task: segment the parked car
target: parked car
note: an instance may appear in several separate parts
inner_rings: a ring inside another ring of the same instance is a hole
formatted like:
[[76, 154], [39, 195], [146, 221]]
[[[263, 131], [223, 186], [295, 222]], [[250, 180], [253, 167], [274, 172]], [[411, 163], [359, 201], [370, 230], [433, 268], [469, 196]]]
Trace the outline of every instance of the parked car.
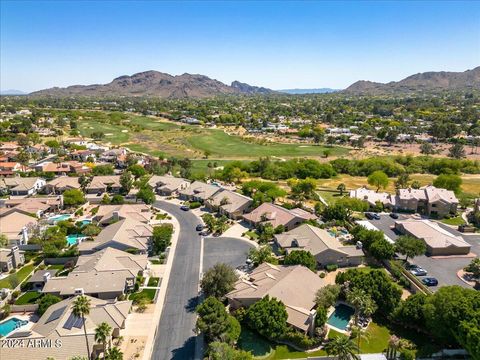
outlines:
[[202, 236], [208, 236], [210, 233], [206, 230], [204, 230], [200, 232], [199, 235]]
[[416, 276], [425, 276], [427, 275], [427, 271], [419, 266], [417, 265], [410, 265], [408, 268], [409, 272]]
[[183, 206], [180, 206], [180, 209], [184, 211], [189, 211], [190, 210], [189, 206], [185, 205], [181, 205]]
[[365, 215], [367, 218], [367, 219], [372, 220], [380, 220], [380, 216], [376, 213], [368, 212], [366, 212]]
[[436, 278], [430, 277], [426, 277], [421, 280], [424, 285], [429, 286], [437, 286], [438, 284], [438, 280]]
[[398, 219], [399, 217], [400, 216], [396, 213], [392, 213], [394, 212], [390, 213], [390, 217], [394, 219]]
[[204, 229], [204, 225], [202, 224], [198, 224], [196, 227], [196, 231], [202, 231]]

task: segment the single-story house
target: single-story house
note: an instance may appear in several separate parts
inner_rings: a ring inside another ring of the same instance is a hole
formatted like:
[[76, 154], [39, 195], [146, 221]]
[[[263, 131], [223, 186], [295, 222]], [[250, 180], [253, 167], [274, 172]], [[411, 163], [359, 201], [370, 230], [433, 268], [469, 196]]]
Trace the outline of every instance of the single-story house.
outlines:
[[27, 244], [30, 232], [38, 223], [36, 218], [19, 211], [14, 211], [6, 213], [4, 216], [0, 216], [0, 234], [5, 234], [11, 245], [20, 245]]
[[363, 251], [355, 246], [344, 245], [327, 231], [323, 229], [307, 224], [304, 224], [285, 233], [275, 235], [275, 242], [277, 246], [289, 253], [293, 251], [302, 250], [309, 251], [316, 259], [319, 266], [324, 267], [327, 265], [350, 266], [356, 266], [361, 265], [364, 255]]
[[251, 198], [230, 190], [222, 189], [206, 200], [205, 205], [211, 210], [217, 211], [221, 214], [226, 216], [232, 219], [238, 219], [242, 217], [245, 213], [249, 211], [253, 201]]
[[112, 193], [119, 193], [121, 189], [120, 179], [120, 175], [111, 175], [107, 176], [94, 176], [91, 181], [89, 185], [87, 186], [86, 191], [88, 194], [105, 193], [105, 192]]
[[47, 294], [51, 294], [62, 297], [68, 297], [82, 293], [102, 299], [114, 299], [128, 291], [134, 288], [135, 280], [136, 276], [143, 273], [147, 268], [148, 262], [146, 255], [135, 255], [113, 248], [109, 247], [92, 254], [79, 256], [74, 269], [66, 276], [53, 277], [46, 279], [42, 292]]
[[247, 308], [268, 295], [281, 301], [285, 305], [288, 316], [287, 323], [291, 326], [305, 333], [312, 333], [315, 327], [314, 323], [316, 314], [315, 294], [321, 288], [325, 286], [325, 282], [316, 274], [304, 266], [298, 265], [290, 266], [274, 265], [267, 263], [263, 263], [256, 268], [249, 274], [237, 281], [233, 290], [226, 295], [229, 303], [232, 309], [237, 309], [241, 307]]
[[10, 249], [2, 248], [0, 250], [0, 272], [8, 272], [24, 264], [25, 261], [23, 252], [19, 250], [18, 246], [14, 246]]
[[275, 228], [278, 226], [283, 225], [286, 230], [290, 230], [308, 220], [316, 220], [317, 216], [299, 208], [291, 209], [287, 209], [275, 204], [269, 203], [263, 203], [251, 212], [242, 216], [251, 225], [257, 227], [262, 224], [270, 223]]
[[22, 212], [28, 215], [34, 215], [40, 218], [47, 212], [56, 211], [63, 207], [63, 196], [52, 196], [50, 197], [38, 197], [21, 198], [9, 199], [5, 201], [5, 208], [0, 209], [0, 217], [4, 216], [10, 212], [17, 211]]
[[36, 177], [20, 177], [16, 177], [6, 178], [0, 178], [0, 193], [9, 194], [13, 196], [28, 196], [36, 194], [39, 191], [46, 185], [46, 181], [42, 178]]
[[141, 222], [145, 223], [149, 223], [152, 216], [152, 213], [150, 207], [144, 204], [124, 204], [120, 205], [100, 205], [96, 214], [94, 215], [93, 220], [104, 226], [120, 220], [127, 219], [132, 219]]
[[27, 283], [31, 284], [33, 290], [42, 290], [46, 282], [51, 278], [55, 276], [58, 271], [59, 270], [53, 269], [49, 269], [51, 270], [37, 270], [27, 281]]
[[115, 302], [102, 300], [87, 296], [90, 303], [90, 311], [85, 317], [85, 325], [82, 319], [75, 316], [72, 311], [73, 305], [77, 297], [75, 296], [59, 302], [49, 307], [36, 323], [28, 330], [19, 330], [14, 332], [5, 339], [5, 345], [1, 349], [1, 357], [7, 359], [25, 360], [53, 358], [57, 360], [67, 360], [79, 356], [87, 356], [85, 333], [86, 332], [91, 352], [88, 357], [93, 359], [99, 357], [103, 346], [95, 341], [95, 330], [101, 323], [106, 322], [112, 329], [112, 337], [116, 338], [120, 336], [120, 330], [125, 328], [126, 321], [133, 302], [128, 300]]
[[78, 246], [80, 254], [90, 254], [106, 248], [113, 248], [124, 251], [133, 250], [140, 254], [147, 254], [151, 247], [151, 240], [153, 232], [153, 228], [149, 225], [143, 222], [128, 218], [126, 218], [105, 227], [93, 241], [82, 241]]
[[62, 194], [64, 191], [74, 189], [80, 189], [81, 187], [78, 177], [65, 176], [61, 176], [54, 179], [50, 181], [46, 184], [45, 191], [49, 194]]
[[219, 186], [208, 184], [198, 181], [194, 181], [191, 185], [184, 189], [179, 191], [179, 195], [181, 199], [191, 201], [197, 201], [202, 203], [222, 189]]
[[471, 245], [460, 236], [454, 235], [442, 227], [438, 223], [428, 220], [423, 220], [407, 219], [409, 220], [395, 221], [395, 229], [403, 234], [410, 235], [424, 241], [427, 248], [427, 254], [433, 256], [456, 255], [465, 255], [470, 253]]
[[161, 176], [153, 175], [147, 183], [152, 187], [154, 191], [160, 195], [166, 196], [170, 196], [178, 194], [178, 192], [185, 189], [190, 185], [190, 181], [183, 178], [179, 178], [171, 176]]

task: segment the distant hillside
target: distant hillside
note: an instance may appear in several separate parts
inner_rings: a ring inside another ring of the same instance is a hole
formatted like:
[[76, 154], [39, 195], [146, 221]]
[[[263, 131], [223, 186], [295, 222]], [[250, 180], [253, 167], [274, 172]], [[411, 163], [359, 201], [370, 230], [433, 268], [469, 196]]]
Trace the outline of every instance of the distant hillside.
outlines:
[[146, 71], [129, 76], [127, 75], [119, 77], [107, 84], [81, 85], [76, 85], [63, 88], [56, 87], [34, 92], [28, 95], [35, 96], [63, 97], [72, 96], [86, 96], [99, 97], [122, 96], [147, 96], [165, 98], [201, 98], [219, 95], [236, 94], [246, 94], [269, 93], [274, 91], [268, 89], [252, 86], [235, 81], [231, 86], [203, 75], [185, 73], [177, 76], [173, 76], [169, 74], [156, 71]]
[[0, 95], [6, 96], [7, 95], [16, 96], [20, 95], [24, 95], [28, 94], [24, 92], [19, 90], [13, 89], [6, 89], [8, 90], [4, 90], [0, 91]]
[[424, 91], [461, 90], [476, 89], [480, 89], [480, 67], [476, 67], [475, 69], [462, 72], [426, 72], [413, 75], [397, 82], [390, 82], [385, 84], [368, 81], [358, 81], [348, 87], [343, 92], [355, 94], [373, 94], [404, 93]]
[[277, 90], [278, 92], [290, 94], [311, 94], [326, 93], [330, 93], [339, 91], [338, 89], [324, 88], [303, 89], [300, 89], [296, 88], [294, 89], [287, 89]]

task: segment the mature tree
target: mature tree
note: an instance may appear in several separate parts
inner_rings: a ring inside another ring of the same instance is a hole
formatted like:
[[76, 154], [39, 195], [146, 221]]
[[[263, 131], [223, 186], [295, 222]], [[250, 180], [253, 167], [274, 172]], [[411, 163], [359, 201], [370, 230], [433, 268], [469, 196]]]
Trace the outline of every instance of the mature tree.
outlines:
[[202, 214], [202, 219], [205, 224], [205, 225], [210, 232], [212, 232], [215, 230], [216, 220], [214, 216], [211, 214], [207, 213], [203, 215]]
[[104, 322], [101, 322], [95, 329], [95, 333], [94, 338], [95, 342], [102, 344], [103, 350], [103, 356], [104, 360], [106, 359], [107, 353], [107, 341], [108, 343], [112, 334], [112, 328], [108, 323]]
[[348, 286], [349, 289], [359, 288], [364, 290], [368, 294], [369, 294], [377, 306], [378, 311], [385, 315], [390, 315], [400, 302], [402, 292], [384, 271], [375, 269], [368, 272], [366, 272], [356, 269], [350, 269], [336, 275], [336, 284]]
[[394, 313], [394, 318], [402, 324], [403, 326], [408, 327], [418, 328], [422, 329], [425, 325], [425, 319], [423, 310], [423, 306], [424, 306], [428, 297], [424, 294], [419, 292], [408, 297], [405, 301], [401, 301], [400, 305], [397, 308]]
[[78, 189], [68, 189], [70, 190], [66, 190], [63, 194], [63, 201], [65, 205], [70, 206], [75, 206], [84, 204], [86, 200], [84, 195], [82, 191]]
[[328, 355], [333, 355], [339, 360], [346, 360], [359, 359], [358, 353], [358, 349], [355, 343], [349, 338], [345, 336], [341, 335], [332, 339], [326, 344], [324, 348]]
[[376, 259], [380, 261], [384, 260], [388, 260], [392, 259], [395, 253], [395, 246], [390, 243], [385, 239], [383, 238], [384, 239], [377, 240], [372, 243], [368, 248], [369, 253]]
[[352, 212], [352, 211], [342, 204], [343, 203], [336, 203], [332, 205], [328, 206], [327, 206], [323, 209], [322, 214], [323, 219], [327, 221], [337, 220], [338, 221], [347, 221], [351, 218]]
[[407, 188], [409, 184], [410, 180], [410, 175], [407, 173], [401, 173], [395, 182], [395, 187], [396, 189]]
[[136, 179], [137, 179], [143, 176], [147, 173], [145, 169], [141, 165], [137, 164], [135, 164], [128, 167], [127, 172], [131, 173]]
[[440, 174], [433, 182], [434, 187], [442, 188], [453, 191], [458, 194], [461, 190], [462, 180], [460, 176], [451, 174]]
[[377, 170], [372, 173], [372, 174], [368, 176], [367, 180], [369, 185], [377, 187], [376, 188], [376, 192], [378, 192], [381, 188], [385, 189], [388, 186], [389, 182], [388, 176], [382, 171], [381, 170]]
[[[275, 230], [270, 222], [269, 222], [262, 224], [258, 227], [257, 231], [259, 232], [259, 242], [263, 244], [268, 242], [273, 239], [273, 238], [275, 234]], [[265, 219], [263, 220], [267, 221], [267, 216], [265, 213]]]
[[316, 180], [311, 178], [304, 179], [290, 179], [287, 184], [290, 186], [293, 197], [300, 200], [312, 198], [314, 196], [314, 192], [316, 188]]
[[226, 294], [234, 289], [234, 285], [238, 278], [233, 267], [224, 263], [217, 263], [211, 268], [205, 272], [202, 278], [200, 285], [203, 292], [206, 297], [212, 296], [218, 299], [223, 299]]
[[146, 204], [152, 204], [155, 200], [156, 199], [155, 194], [152, 189], [150, 185], [146, 185], [142, 187], [141, 187], [138, 192], [136, 196], [138, 200], [139, 199], [141, 200]]
[[424, 241], [409, 235], [403, 235], [399, 236], [395, 244], [396, 250], [399, 253], [406, 256], [404, 261], [408, 261], [408, 258], [412, 258], [416, 256], [423, 255], [426, 251], [426, 246]]
[[467, 265], [464, 269], [464, 271], [471, 273], [473, 278], [477, 280], [480, 280], [480, 258], [478, 257], [476, 258], [471, 260], [471, 261], [468, 266]]
[[115, 347], [113, 347], [107, 351], [107, 355], [106, 360], [123, 360], [123, 354], [119, 348], [114, 346]]
[[355, 324], [359, 323], [358, 322], [359, 315], [370, 316], [376, 311], [376, 305], [369, 294], [366, 293], [363, 289], [357, 288], [349, 289], [346, 294], [346, 298], [347, 302], [351, 304], [355, 309], [355, 315], [354, 313], [355, 320]]
[[115, 194], [111, 199], [110, 202], [110, 204], [115, 205], [121, 205], [125, 203], [125, 200], [123, 196], [119, 194]]
[[198, 305], [196, 309], [198, 316], [196, 326], [197, 331], [203, 333], [207, 342], [216, 341], [221, 341], [229, 330], [230, 324], [229, 319], [229, 315], [226, 310], [224, 305], [220, 301], [213, 297], [208, 297], [202, 304]]
[[317, 268], [317, 262], [315, 258], [311, 252], [303, 250], [294, 250], [287, 254], [284, 258], [284, 265], [301, 265], [306, 267], [313, 271]]
[[466, 153], [465, 150], [464, 145], [460, 143], [456, 143], [449, 148], [449, 156], [456, 159], [460, 159], [466, 157]]
[[83, 295], [78, 297], [73, 301], [72, 311], [73, 315], [77, 317], [82, 318], [83, 327], [87, 350], [88, 359], [91, 359], [91, 354], [87, 335], [86, 326], [85, 316], [89, 314], [91, 305], [90, 303], [90, 299]]
[[270, 298], [268, 295], [248, 308], [246, 317], [248, 325], [257, 331], [262, 335], [268, 338], [277, 339], [284, 335], [287, 329], [287, 319], [288, 315], [284, 304], [275, 298]]
[[427, 142], [423, 142], [420, 146], [420, 152], [425, 155], [430, 155], [434, 153], [434, 149], [432, 145], [431, 144]]
[[330, 284], [319, 289], [316, 294], [315, 301], [318, 307], [327, 309], [335, 304], [340, 294], [341, 290], [340, 286], [335, 284]]
[[131, 189], [133, 186], [133, 178], [131, 172], [127, 171], [125, 171], [120, 177], [120, 183], [122, 187], [122, 191], [125, 193], [128, 193]]
[[211, 360], [253, 360], [253, 357], [250, 352], [235, 349], [230, 345], [226, 343], [222, 342], [213, 342], [209, 344], [208, 351], [208, 355], [206, 359]]
[[153, 251], [155, 254], [159, 254], [165, 251], [167, 247], [171, 246], [171, 240], [173, 232], [173, 228], [172, 224], [162, 224], [157, 226], [154, 226], [152, 235]]
[[264, 245], [257, 248], [251, 248], [248, 253], [248, 258], [252, 261], [255, 266], [257, 266], [265, 262], [271, 263], [274, 264], [278, 263], [278, 262], [274, 255], [272, 251], [272, 248], [268, 245]]
[[37, 301], [38, 307], [37, 312], [39, 316], [42, 316], [46, 311], [49, 307], [61, 301], [62, 299], [56, 296], [49, 294], [45, 294], [38, 300]]
[[114, 169], [112, 165], [108, 164], [104, 165], [98, 165], [92, 168], [92, 175], [97, 176], [113, 175], [114, 173]]
[[340, 183], [337, 187], [337, 189], [340, 193], [341, 196], [343, 196], [343, 194], [346, 190], [346, 185], [344, 183]]

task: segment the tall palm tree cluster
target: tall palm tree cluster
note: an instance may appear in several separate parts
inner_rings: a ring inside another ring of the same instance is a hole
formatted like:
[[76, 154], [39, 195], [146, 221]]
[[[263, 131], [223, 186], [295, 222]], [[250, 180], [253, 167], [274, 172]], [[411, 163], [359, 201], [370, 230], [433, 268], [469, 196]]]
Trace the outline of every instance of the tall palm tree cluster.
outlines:
[[[112, 328], [107, 322], [103, 322], [96, 327], [94, 337], [95, 341], [103, 346], [103, 360], [123, 360], [123, 353], [116, 347], [111, 345], [112, 332]], [[82, 320], [87, 351], [87, 355], [86, 359], [93, 360], [92, 352], [91, 352], [87, 334], [85, 318], [90, 312], [90, 306], [91, 308], [90, 300], [84, 296], [78, 296], [73, 303], [72, 309], [72, 313], [76, 316], [83, 319]]]

